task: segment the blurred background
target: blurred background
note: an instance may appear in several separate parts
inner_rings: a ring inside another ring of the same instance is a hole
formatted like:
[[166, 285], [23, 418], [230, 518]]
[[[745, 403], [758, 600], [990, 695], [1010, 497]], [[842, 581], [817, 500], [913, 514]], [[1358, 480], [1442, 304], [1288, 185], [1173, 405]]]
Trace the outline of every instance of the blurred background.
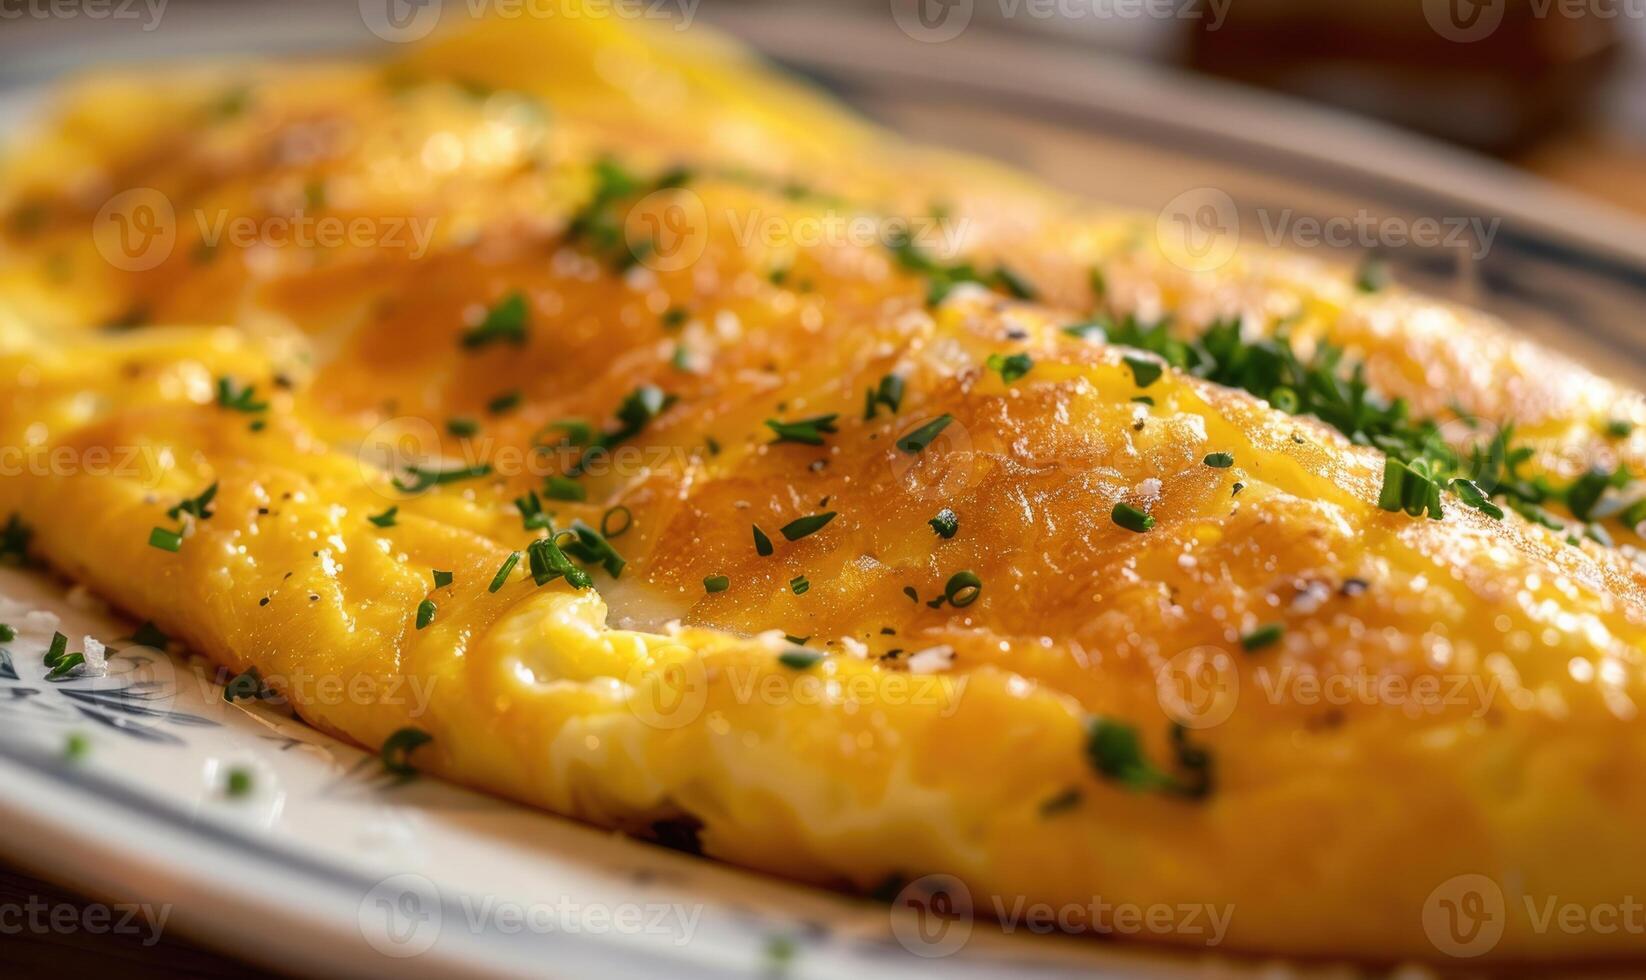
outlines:
[[[1646, 31], [1646, 0], [631, 0], [666, 13], [725, 24], [831, 21], [864, 33], [899, 26], [916, 41], [905, 57], [962, 33], [1030, 42], [1067, 55], [1172, 68], [1363, 115], [1482, 152], [1642, 214], [1646, 209]], [[475, 8], [535, 0], [0, 0], [0, 87], [29, 83], [96, 62], [253, 50], [272, 53], [355, 47], [375, 42], [366, 23], [374, 7], [407, 19], [432, 6]]]

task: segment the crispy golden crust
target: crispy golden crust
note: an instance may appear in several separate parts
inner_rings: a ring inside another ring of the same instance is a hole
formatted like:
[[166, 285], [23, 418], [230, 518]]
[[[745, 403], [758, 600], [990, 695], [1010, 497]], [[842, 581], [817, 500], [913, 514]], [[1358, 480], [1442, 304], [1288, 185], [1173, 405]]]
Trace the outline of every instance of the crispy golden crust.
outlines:
[[[1578, 459], [1641, 469], [1642, 435], [1608, 436], [1610, 419], [1646, 420], [1638, 399], [1486, 321], [1403, 292], [1357, 295], [1342, 271], [1257, 253], [1199, 275], [1136, 243], [1133, 220], [1098, 216], [986, 167], [895, 144], [714, 46], [632, 35], [601, 20], [477, 28], [392, 68], [273, 68], [242, 92], [212, 75], [164, 83], [85, 82], [38, 145], [0, 172], [0, 210], [17, 216], [0, 253], [0, 426], [5, 444], [82, 461], [140, 451], [115, 473], [38, 465], [0, 483], [0, 507], [34, 526], [40, 556], [234, 669], [259, 668], [314, 724], [371, 747], [408, 724], [433, 734], [419, 766], [572, 816], [631, 829], [689, 815], [709, 855], [807, 880], [869, 889], [893, 876], [957, 874], [979, 899], [1228, 906], [1232, 949], [1381, 957], [1435, 956], [1424, 905], [1455, 874], [1486, 874], [1510, 897], [1499, 957], [1614, 957], [1639, 951], [1633, 935], [1541, 932], [1518, 909], [1520, 895], [1619, 903], [1646, 864], [1639, 838], [1644, 577], [1622, 551], [1455, 505], [1437, 522], [1378, 509], [1383, 455], [1247, 395], [1169, 370], [1145, 386], [1122, 349], [1062, 332], [1094, 304], [1085, 270], [1101, 264], [1116, 307], [1180, 311], [1184, 327], [1241, 312], [1255, 335], [1287, 316], [1299, 342], [1348, 346], [1377, 388], [1429, 415], [1455, 402], [1540, 439], [1535, 467], [1569, 478]], [[504, 558], [533, 540], [511, 502], [578, 458], [547, 425], [570, 418], [610, 432], [641, 385], [669, 395], [657, 414], [579, 479], [586, 501], [545, 501], [558, 527], [628, 508], [621, 579], [594, 571], [595, 591], [531, 583], [524, 560], [497, 592], [487, 589]], [[831, 215], [928, 213], [942, 201], [965, 256], [983, 269], [1007, 259], [1038, 300], [966, 285], [929, 309], [926, 282], [879, 241], [793, 239]], [[690, 211], [684, 248], [619, 271], [598, 237], [567, 231], [587, 208], [603, 153], [649, 180], [679, 162], [694, 167], [689, 184], [625, 198], [618, 224]], [[1201, 799], [1131, 788], [1095, 767], [1087, 746], [1093, 715], [1135, 725], [1157, 767], [1173, 771], [1172, 719], [1215, 759], [1213, 791]], [[97, 215], [113, 192], [156, 188], [180, 217], [164, 260], [141, 270]], [[315, 248], [269, 248], [269, 221], [303, 215], [365, 220], [369, 240]], [[390, 483], [408, 438], [422, 457], [492, 465], [490, 475], [405, 494]], [[433, 685], [428, 715], [376, 698], [327, 698], [319, 681], [409, 678]], [[146, 543], [168, 508], [216, 483], [215, 509], [172, 554]], [[529, 310], [523, 343], [463, 344], [487, 311], [518, 292]], [[766, 421], [837, 415], [820, 445], [774, 441]], [[253, 245], [200, 246], [203, 230], [244, 216], [263, 222]], [[220, 405], [218, 379], [255, 385], [256, 413]], [[983, 583], [975, 603], [934, 602], [962, 570]], [[904, 395], [864, 418], [864, 392], [898, 375]], [[1033, 369], [1009, 381], [987, 363], [990, 355], [1029, 354]], [[1155, 527], [1139, 534], [1110, 517], [1117, 502], [1149, 512]], [[922, 452], [898, 444], [940, 417], [952, 419]], [[791, 542], [778, 529], [829, 512], [823, 528]], [[926, 523], [946, 507], [960, 523], [950, 539]], [[1241, 642], [1278, 625], [1278, 640], [1248, 653]], [[780, 633], [827, 657], [809, 665]]]

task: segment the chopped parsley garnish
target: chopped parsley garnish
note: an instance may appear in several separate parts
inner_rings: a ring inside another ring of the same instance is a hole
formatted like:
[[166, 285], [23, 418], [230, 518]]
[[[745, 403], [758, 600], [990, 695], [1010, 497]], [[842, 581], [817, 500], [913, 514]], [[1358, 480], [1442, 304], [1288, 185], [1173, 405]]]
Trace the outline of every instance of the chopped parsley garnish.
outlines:
[[864, 420], [874, 419], [880, 406], [884, 405], [894, 414], [899, 410], [905, 389], [904, 379], [894, 374], [887, 374], [881, 378], [877, 386], [866, 389]]
[[435, 588], [444, 588], [450, 586], [454, 579], [454, 575], [451, 571], [433, 570], [432, 575]]
[[793, 670], [806, 670], [821, 662], [824, 658], [824, 654], [800, 648], [783, 651], [777, 658], [780, 664]]
[[160, 527], [153, 527], [148, 540], [149, 546], [174, 553], [179, 552], [183, 542], [183, 537], [180, 532]]
[[1254, 652], [1268, 647], [1278, 642], [1284, 636], [1284, 624], [1270, 623], [1262, 626], [1244, 635], [1240, 639], [1241, 646], [1247, 652]]
[[1134, 507], [1123, 502], [1119, 502], [1114, 507], [1111, 514], [1112, 521], [1118, 526], [1137, 533], [1144, 533], [1152, 529], [1157, 525], [1153, 517]]
[[1088, 729], [1087, 756], [1099, 775], [1135, 791], [1155, 791], [1195, 799], [1204, 798], [1211, 790], [1211, 760], [1208, 751], [1188, 744], [1186, 729], [1180, 725], [1173, 725], [1172, 738], [1177, 764], [1183, 775], [1175, 775], [1162, 771], [1146, 759], [1136, 727], [1116, 720], [1099, 716], [1091, 719]]
[[1034, 362], [1027, 353], [1004, 355], [996, 353], [989, 356], [986, 361], [986, 367], [1000, 374], [1003, 382], [1008, 385], [1028, 374], [1033, 367]]
[[959, 519], [955, 512], [948, 508], [943, 508], [936, 516], [927, 522], [938, 535], [944, 539], [952, 539], [959, 529]]
[[757, 554], [763, 557], [773, 554], [774, 549], [771, 541], [761, 529], [756, 525], [752, 525], [753, 537]]
[[398, 510], [398, 506], [391, 506], [382, 513], [374, 515], [368, 515], [368, 521], [379, 528], [387, 528], [396, 526]]
[[792, 579], [789, 584], [794, 595], [799, 596], [804, 594], [809, 590], [810, 584], [808, 579], [802, 575]]
[[461, 344], [465, 349], [478, 349], [494, 343], [505, 342], [521, 347], [526, 343], [529, 312], [525, 294], [518, 291], [509, 294], [488, 310], [480, 323], [462, 335]]
[[704, 578], [703, 582], [706, 593], [713, 594], [726, 591], [729, 587], [730, 581], [728, 577], [723, 575], [712, 575]]
[[1206, 466], [1219, 469], [1232, 467], [1234, 463], [1234, 458], [1233, 454], [1224, 452], [1217, 452], [1206, 455], [1203, 461]]
[[506, 584], [510, 574], [516, 566], [520, 558], [520, 552], [512, 552], [503, 562], [488, 587], [488, 593], [496, 593]]
[[578, 502], [585, 501], [587, 496], [585, 487], [572, 478], [559, 475], [550, 475], [545, 482], [544, 495], [551, 500]]
[[1146, 388], [1153, 384], [1163, 374], [1163, 367], [1159, 362], [1151, 359], [1126, 356], [1123, 361], [1131, 371], [1138, 387]]
[[978, 599], [982, 590], [982, 581], [974, 572], [966, 570], [956, 573], [950, 577], [945, 586], [944, 597], [951, 605], [958, 608], [968, 606]]
[[257, 401], [255, 397], [255, 385], [249, 384], [242, 388], [237, 388], [235, 382], [230, 377], [218, 377], [217, 382], [217, 404], [228, 410], [251, 414], [259, 413], [267, 410], [269, 406], [268, 402]]
[[437, 608], [433, 600], [425, 599], [419, 605], [416, 612], [416, 629], [421, 630], [427, 627], [435, 618]]
[[410, 764], [410, 758], [415, 751], [432, 741], [433, 737], [426, 732], [414, 727], [406, 727], [396, 731], [384, 742], [380, 754], [385, 770], [391, 774], [402, 777], [414, 776], [418, 770]]
[[478, 464], [446, 470], [439, 470], [417, 466], [408, 467], [405, 478], [397, 476], [391, 482], [394, 487], [404, 493], [417, 493], [435, 486], [472, 479], [482, 478], [491, 474], [493, 468], [488, 464]]
[[[633, 512], [625, 505], [616, 505], [606, 510], [602, 515], [600, 529], [600, 533], [609, 539], [619, 537], [626, 533], [633, 525]], [[614, 523], [614, 519], [621, 523]]]
[[186, 499], [167, 511], [167, 516], [174, 520], [179, 519], [182, 514], [187, 513], [198, 519], [206, 519], [213, 515], [208, 509], [218, 490], [218, 483], [214, 482], [196, 497]]
[[789, 422], [767, 419], [764, 424], [776, 433], [775, 443], [792, 442], [815, 446], [824, 445], [824, 434], [831, 434], [838, 431], [835, 424], [839, 414], [826, 414]]
[[577, 567], [556, 543], [555, 538], [545, 538], [532, 542], [527, 549], [528, 565], [535, 584], [540, 587], [557, 578], [564, 576], [569, 584], [578, 589], [585, 589], [592, 586], [592, 578], [587, 571]]
[[783, 526], [779, 531], [785, 539], [792, 542], [798, 540], [818, 531], [825, 526], [837, 516], [837, 512], [833, 511], [799, 518]]
[[896, 447], [906, 453], [918, 454], [927, 448], [946, 427], [954, 421], [953, 416], [946, 413], [926, 423], [910, 433], [897, 440]]

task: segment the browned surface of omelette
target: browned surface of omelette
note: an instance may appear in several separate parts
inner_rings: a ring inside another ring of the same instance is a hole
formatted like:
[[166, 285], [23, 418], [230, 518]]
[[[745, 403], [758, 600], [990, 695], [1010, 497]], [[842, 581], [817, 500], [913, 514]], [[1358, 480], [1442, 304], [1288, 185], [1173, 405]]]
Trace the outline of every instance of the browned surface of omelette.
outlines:
[[[1154, 245], [1149, 223], [1105, 215], [989, 167], [896, 143], [710, 41], [652, 38], [596, 20], [481, 26], [386, 66], [257, 68], [157, 80], [94, 79], [69, 92], [44, 133], [0, 168], [0, 434], [27, 454], [133, 455], [117, 473], [48, 465], [0, 481], [0, 509], [32, 529], [34, 554], [237, 671], [255, 667], [314, 724], [371, 747], [409, 726], [434, 736], [414, 757], [422, 768], [583, 819], [633, 830], [688, 823], [709, 856], [862, 891], [935, 873], [959, 877], [978, 901], [1203, 903], [1231, 909], [1229, 949], [1382, 958], [1449, 956], [1433, 927], [1461, 876], [1482, 876], [1504, 902], [1499, 958], [1631, 958], [1639, 935], [1538, 929], [1526, 900], [1621, 904], [1646, 870], [1642, 653], [1646, 616], [1625, 504], [1646, 463], [1641, 399], [1507, 333], [1490, 319], [1284, 255], [1242, 254], [1222, 268], [1189, 272]], [[1233, 318], [1250, 345], [1281, 330], [1298, 351], [1344, 347], [1378, 397], [1403, 400], [1461, 447], [1509, 422], [1550, 488], [1546, 522], [1489, 514], [1446, 493], [1440, 520], [1380, 508], [1385, 455], [1321, 422], [1071, 325], [1167, 315], [1181, 338]], [[313, 677], [433, 677], [430, 714], [313, 697]], [[568, 575], [532, 582], [527, 545], [545, 536], [575, 550], [574, 520], [609, 534], [583, 538]], [[1560, 495], [1588, 470], [1618, 471], [1587, 536]], [[203, 516], [168, 511], [216, 486]], [[1204, 938], [1165, 928], [1144, 937], [1193, 945]], [[175, 549], [150, 544], [151, 527], [183, 534]], [[342, 239], [295, 242], [305, 221]], [[918, 236], [912, 249], [886, 224], [909, 218]]]

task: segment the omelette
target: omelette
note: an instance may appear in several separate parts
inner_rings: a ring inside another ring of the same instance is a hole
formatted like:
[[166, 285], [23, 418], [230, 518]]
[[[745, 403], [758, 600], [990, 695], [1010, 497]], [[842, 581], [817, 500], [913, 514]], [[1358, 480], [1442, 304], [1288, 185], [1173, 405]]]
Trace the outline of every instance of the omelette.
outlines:
[[[424, 773], [801, 882], [887, 898], [939, 878], [985, 917], [1028, 906], [1228, 909], [1225, 951], [1363, 959], [1619, 960], [1646, 952], [1640, 929], [1560, 929], [1540, 909], [1624, 907], [1646, 871], [1646, 601], [1637, 527], [1646, 517], [1646, 405], [1639, 396], [1471, 311], [1414, 294], [1379, 272], [1250, 247], [1209, 268], [1139, 218], [1069, 198], [1002, 167], [898, 140], [717, 38], [601, 16], [473, 22], [377, 62], [216, 65], [75, 79], [0, 164], [0, 549], [83, 585], [221, 666], [229, 700], [280, 696], [309, 724]], [[1204, 948], [1207, 935], [1179, 920], [1129, 929], [1100, 920], [1080, 924], [1142, 941]], [[87, 668], [60, 650], [35, 651], [64, 674]], [[1493, 941], [1476, 946], [1467, 916], [1484, 909]]]

